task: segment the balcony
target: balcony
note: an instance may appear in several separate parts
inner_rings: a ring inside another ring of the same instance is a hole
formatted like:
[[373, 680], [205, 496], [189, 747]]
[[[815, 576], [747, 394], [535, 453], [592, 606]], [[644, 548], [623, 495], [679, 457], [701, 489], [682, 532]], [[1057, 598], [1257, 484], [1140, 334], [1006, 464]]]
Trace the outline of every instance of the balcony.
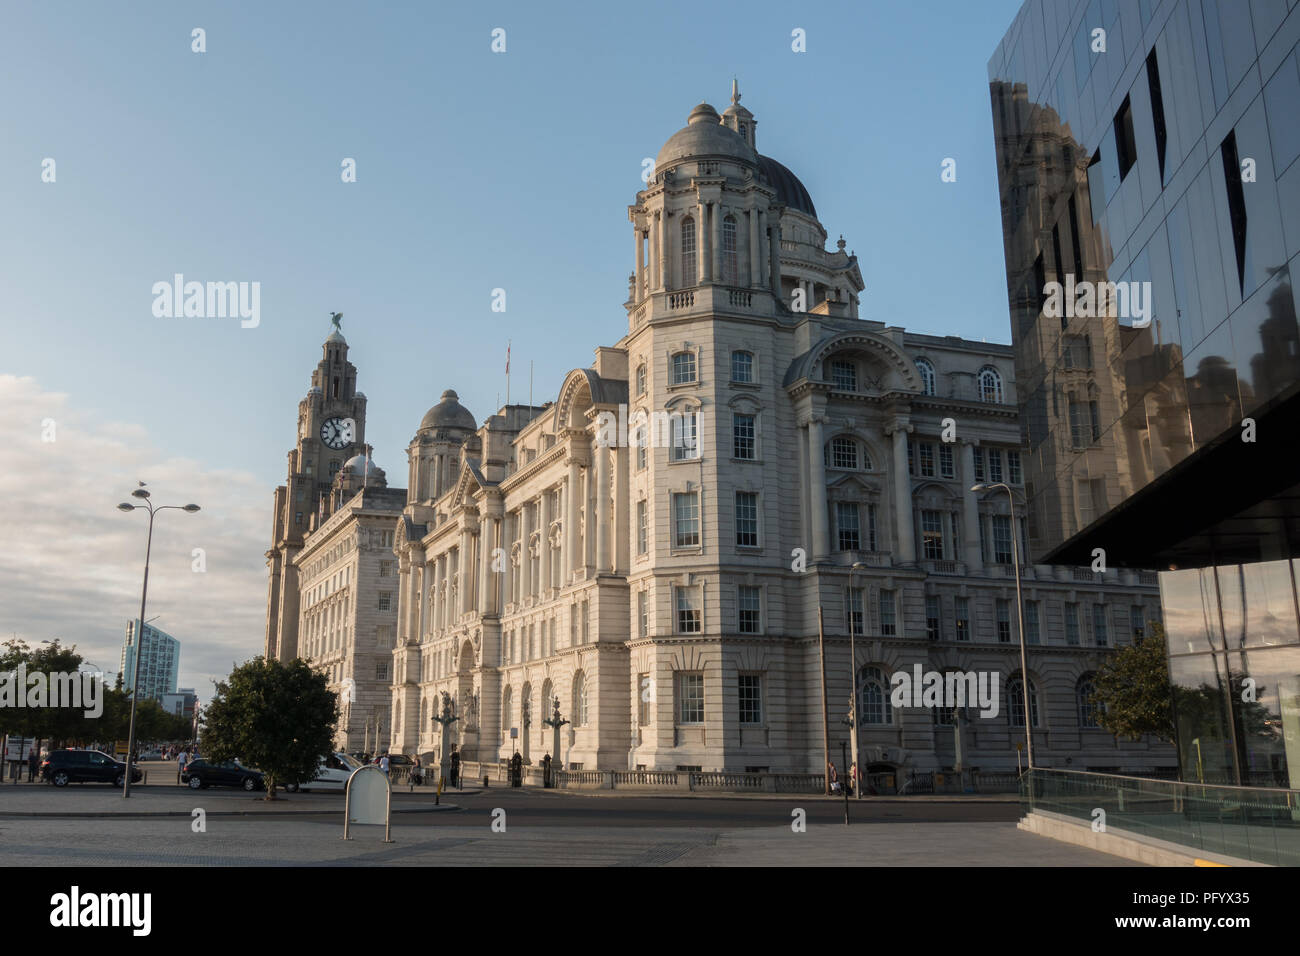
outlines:
[[630, 309], [630, 321], [633, 329], [657, 318], [671, 317], [676, 318], [686, 315], [736, 312], [772, 316], [776, 314], [775, 301], [769, 290], [732, 287], [720, 284], [706, 284], [687, 289], [654, 293]]

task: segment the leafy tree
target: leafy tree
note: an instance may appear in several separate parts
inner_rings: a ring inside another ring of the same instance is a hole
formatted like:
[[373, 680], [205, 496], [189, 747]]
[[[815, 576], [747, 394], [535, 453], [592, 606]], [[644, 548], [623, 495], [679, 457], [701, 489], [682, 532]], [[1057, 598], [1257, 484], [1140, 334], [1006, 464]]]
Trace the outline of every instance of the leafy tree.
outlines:
[[258, 657], [235, 668], [226, 680], [216, 682], [216, 693], [204, 711], [200, 746], [206, 756], [215, 761], [240, 759], [266, 774], [267, 800], [275, 800], [277, 785], [305, 783], [314, 777], [320, 760], [332, 751], [333, 728], [338, 718], [338, 696], [328, 689], [325, 675], [312, 669], [308, 663], [300, 658], [287, 663]]
[[1175, 735], [1165, 637], [1162, 626], [1153, 622], [1150, 633], [1143, 639], [1118, 650], [1108, 658], [1094, 678], [1094, 693], [1090, 701], [1099, 707], [1099, 724], [1115, 736], [1136, 740], [1149, 733], [1162, 741], [1173, 742]]
[[[0, 715], [0, 731], [22, 736], [61, 743], [95, 734], [97, 719], [85, 717], [85, 708], [48, 706], [37, 708], [7, 708]], [[33, 649], [21, 640], [6, 641], [0, 650], [0, 672], [11, 672], [23, 664], [28, 678], [37, 673], [44, 674], [47, 694], [52, 692], [52, 674], [76, 674], [84, 660], [74, 646], [63, 646], [57, 639]], [[15, 687], [19, 693], [26, 693], [29, 687]]]

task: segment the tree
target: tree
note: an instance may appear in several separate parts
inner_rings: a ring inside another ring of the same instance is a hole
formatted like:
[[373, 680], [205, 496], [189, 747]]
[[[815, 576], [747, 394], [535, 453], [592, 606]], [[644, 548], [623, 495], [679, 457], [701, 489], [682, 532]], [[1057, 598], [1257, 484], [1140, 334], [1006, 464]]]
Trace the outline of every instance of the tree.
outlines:
[[1150, 634], [1131, 645], [1120, 648], [1108, 658], [1094, 678], [1094, 693], [1090, 701], [1098, 707], [1100, 725], [1115, 736], [1136, 740], [1149, 733], [1162, 741], [1173, 742], [1175, 735], [1165, 636], [1161, 625], [1153, 622], [1150, 627]]
[[[16, 708], [0, 715], [3, 721], [0, 731], [41, 740], [48, 739], [57, 743], [80, 739], [98, 729], [97, 719], [85, 716], [85, 708], [51, 705], [55, 702], [47, 697], [48, 706], [33, 708]], [[64, 646], [56, 639], [33, 649], [21, 640], [5, 641], [0, 650], [0, 673], [15, 672], [20, 665], [25, 665], [28, 687], [16, 687], [17, 692], [24, 693], [32, 686], [32, 675], [43, 674], [47, 696], [54, 686], [53, 674], [77, 675], [83, 659], [74, 646]]]
[[325, 675], [312, 669], [308, 663], [300, 658], [287, 663], [258, 657], [235, 668], [226, 680], [216, 682], [216, 693], [203, 712], [201, 748], [214, 761], [240, 759], [266, 774], [267, 800], [276, 800], [276, 787], [282, 784], [299, 784], [313, 779], [321, 759], [332, 751], [333, 728], [338, 718], [338, 696], [328, 689]]

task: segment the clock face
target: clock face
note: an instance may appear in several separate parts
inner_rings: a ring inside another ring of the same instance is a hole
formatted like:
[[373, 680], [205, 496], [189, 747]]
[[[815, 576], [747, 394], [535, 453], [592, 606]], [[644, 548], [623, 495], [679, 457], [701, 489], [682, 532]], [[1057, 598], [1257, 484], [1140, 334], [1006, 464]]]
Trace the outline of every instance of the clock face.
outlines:
[[327, 420], [322, 424], [320, 432], [321, 439], [329, 448], [337, 450], [345, 447], [353, 442], [354, 436], [353, 421], [336, 417]]

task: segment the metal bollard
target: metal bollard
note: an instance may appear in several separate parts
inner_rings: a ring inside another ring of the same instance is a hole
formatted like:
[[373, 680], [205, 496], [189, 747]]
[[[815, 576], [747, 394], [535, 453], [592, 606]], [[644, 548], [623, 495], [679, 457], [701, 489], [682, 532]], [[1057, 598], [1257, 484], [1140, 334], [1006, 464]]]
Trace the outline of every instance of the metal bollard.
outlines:
[[489, 786], [489, 775], [485, 774], [483, 778], [483, 786], [486, 790]]

